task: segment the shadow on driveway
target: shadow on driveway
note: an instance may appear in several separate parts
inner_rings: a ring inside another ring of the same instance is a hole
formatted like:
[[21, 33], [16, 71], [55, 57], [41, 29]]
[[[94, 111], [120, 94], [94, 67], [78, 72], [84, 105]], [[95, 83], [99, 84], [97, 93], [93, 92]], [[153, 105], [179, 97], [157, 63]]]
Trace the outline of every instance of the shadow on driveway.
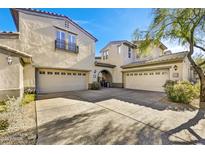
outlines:
[[[204, 114], [204, 110], [196, 108], [192, 106], [173, 103], [163, 103], [161, 100], [165, 97], [165, 93], [135, 90], [131, 90], [118, 88], [110, 88], [96, 91], [92, 90], [47, 94], [39, 95], [37, 99], [41, 100], [55, 98], [60, 98], [70, 100], [78, 100], [92, 104], [92, 103], [102, 107], [111, 104], [112, 110], [103, 109], [86, 112], [77, 112], [72, 116], [63, 116], [46, 122], [39, 126], [39, 144], [205, 144], [205, 131], [203, 131], [205, 127]], [[136, 106], [134, 115], [122, 115], [115, 113], [118, 102], [122, 105], [119, 110], [127, 114], [133, 109], [132, 105]], [[117, 101], [114, 103], [111, 101], [113, 100]], [[113, 119], [113, 114], [116, 114]]]
[[197, 110], [197, 108], [187, 104], [183, 104], [171, 103], [172, 102], [167, 103], [163, 103], [162, 100], [166, 97], [165, 93], [160, 92], [156, 92], [139, 90], [135, 90], [120, 88], [103, 88], [105, 89], [97, 90], [93, 90], [73, 91], [57, 93], [43, 94], [39, 94], [37, 97], [38, 100], [48, 99], [55, 98], [64, 98], [78, 100], [95, 103], [111, 99], [115, 99], [143, 106], [158, 110], [164, 110], [183, 111], [187, 111], [185, 110], [192, 111]]

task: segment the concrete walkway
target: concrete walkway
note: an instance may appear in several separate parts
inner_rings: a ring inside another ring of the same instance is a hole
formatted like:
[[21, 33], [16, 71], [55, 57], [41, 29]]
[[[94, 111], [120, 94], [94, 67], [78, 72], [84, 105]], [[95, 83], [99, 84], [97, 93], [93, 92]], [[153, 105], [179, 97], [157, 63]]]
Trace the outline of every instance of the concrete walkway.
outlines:
[[[180, 106], [174, 103], [172, 104], [162, 103], [161, 101], [165, 94], [162, 93], [139, 91], [111, 88], [113, 89], [105, 89], [98, 91], [82, 91], [43, 95], [38, 98], [43, 100], [37, 101], [37, 112], [39, 131], [38, 144], [205, 144], [205, 126], [204, 111], [199, 110], [186, 106]], [[45, 99], [50, 97], [52, 99]]]

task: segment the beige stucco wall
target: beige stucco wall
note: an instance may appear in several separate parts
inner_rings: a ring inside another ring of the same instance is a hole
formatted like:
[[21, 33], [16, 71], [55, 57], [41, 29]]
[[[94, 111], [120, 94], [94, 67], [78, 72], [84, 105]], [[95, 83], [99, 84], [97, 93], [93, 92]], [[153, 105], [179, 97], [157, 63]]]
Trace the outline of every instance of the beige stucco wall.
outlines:
[[[41, 66], [42, 67], [56, 68], [77, 69], [84, 70], [82, 69], [88, 70], [92, 70], [94, 66], [95, 48], [95, 41], [81, 30], [70, 23], [67, 30], [77, 34], [77, 44], [79, 47], [79, 54], [63, 51], [63, 50], [55, 49], [56, 32], [58, 29], [54, 26], [65, 28], [65, 20], [53, 17], [52, 18], [26, 14], [19, 12], [19, 28], [20, 34], [19, 39], [0, 39], [0, 44], [5, 45], [29, 54], [32, 55], [33, 66], [25, 66], [24, 73], [25, 78], [24, 79], [24, 87], [31, 87], [35, 86], [35, 71], [34, 66], [37, 67]], [[89, 80], [91, 84], [92, 78], [90, 75]], [[68, 39], [68, 33], [66, 33], [66, 39]]]
[[113, 69], [111, 68], [104, 67], [98, 66], [94, 66], [93, 71], [91, 73], [92, 79], [94, 82], [97, 81], [99, 73], [104, 70], [108, 71], [111, 75], [113, 80], [114, 75], [113, 73]]
[[31, 64], [27, 64], [25, 65], [24, 66], [24, 72], [23, 70], [24, 78], [24, 85], [25, 89], [28, 88], [35, 88], [36, 83], [35, 78], [35, 67]]
[[163, 50], [160, 48], [153, 45], [149, 46], [151, 47], [148, 47], [144, 53], [145, 54], [141, 54], [139, 50], [140, 49], [135, 49], [135, 55], [139, 55], [138, 56], [138, 58], [135, 56], [135, 61], [139, 60], [143, 60], [156, 58], [162, 55], [163, 55]]
[[23, 67], [21, 63], [20, 64], [20, 59], [17, 57], [12, 57], [13, 62], [12, 63], [11, 65], [8, 65], [7, 58], [8, 56], [0, 53], [0, 99], [4, 99], [7, 98], [7, 95], [11, 97], [13, 96], [18, 97], [23, 95]]
[[[116, 83], [123, 83], [123, 76], [122, 71], [124, 70], [120, 67], [123, 65], [124, 65], [137, 61], [146, 59], [155, 58], [163, 54], [163, 50], [160, 48], [153, 46], [153, 45], [147, 49], [149, 54], [145, 56], [141, 56], [138, 58], [137, 59], [137, 55], [139, 55], [139, 51], [137, 49], [135, 50], [131, 48], [131, 58], [128, 58], [128, 46], [123, 44], [112, 44], [105, 49], [107, 52], [108, 50], [108, 59], [103, 60], [103, 56], [101, 52], [101, 60], [99, 60], [99, 61], [116, 65], [115, 69], [114, 67], [113, 70], [113, 82]], [[120, 46], [120, 51], [118, 50], [118, 46]]]
[[[82, 69], [91, 69], [91, 64], [94, 60], [95, 46], [95, 41], [93, 40], [71, 24], [69, 26], [68, 30], [77, 34], [77, 43], [79, 47], [79, 53], [77, 54], [60, 50], [58, 49], [55, 50], [55, 43], [57, 27], [56, 29], [54, 26], [64, 27], [66, 21], [58, 19], [48, 18], [37, 16], [33, 16], [22, 13], [20, 13], [20, 30], [21, 36], [20, 36], [22, 47], [21, 49], [25, 52], [31, 54], [34, 65], [48, 67], [56, 67]], [[68, 38], [68, 35], [65, 36]]]
[[[112, 44], [106, 49], [108, 52], [108, 59], [103, 60], [102, 58], [101, 58], [101, 62], [108, 63], [116, 65], [116, 67], [112, 69], [113, 71], [113, 83], [120, 84], [122, 83], [122, 72], [121, 66], [130, 63], [134, 61], [135, 54], [134, 56], [133, 48], [132, 50], [131, 48], [132, 53], [132, 57], [130, 58], [128, 58], [128, 46], [127, 46], [123, 44]], [[103, 56], [101, 52], [101, 57], [102, 57]], [[118, 51], [118, 47], [120, 48]]]

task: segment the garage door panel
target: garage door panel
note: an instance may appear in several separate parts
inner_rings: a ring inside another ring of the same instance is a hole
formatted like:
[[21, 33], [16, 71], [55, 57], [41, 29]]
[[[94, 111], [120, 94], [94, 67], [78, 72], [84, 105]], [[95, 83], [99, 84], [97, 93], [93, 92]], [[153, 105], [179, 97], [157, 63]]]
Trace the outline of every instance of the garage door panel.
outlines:
[[[87, 74], [84, 72], [72, 72], [59, 70], [54, 71], [46, 70], [39, 70], [38, 73], [38, 92], [41, 93], [61, 92], [65, 91], [82, 90], [87, 89]], [[52, 74], [48, 74], [48, 72], [52, 72]], [[41, 73], [44, 72], [46, 73]], [[58, 74], [55, 74], [56, 73]]]
[[146, 71], [130, 72], [125, 74], [125, 88], [134, 89], [148, 90], [153, 91], [164, 91], [164, 90], [163, 86], [167, 79], [168, 81], [169, 77], [169, 70], [167, 69], [163, 69], [165, 70]]

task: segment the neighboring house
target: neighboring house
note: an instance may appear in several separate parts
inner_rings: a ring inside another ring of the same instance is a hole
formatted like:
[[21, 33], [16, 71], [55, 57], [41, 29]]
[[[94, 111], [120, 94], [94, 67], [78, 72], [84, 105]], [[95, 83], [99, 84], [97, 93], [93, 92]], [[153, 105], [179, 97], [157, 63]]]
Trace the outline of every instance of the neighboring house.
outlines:
[[[105, 65], [109, 63], [116, 66], [110, 70], [112, 78], [112, 85], [132, 89], [148, 90], [153, 91], [164, 91], [163, 85], [165, 84], [166, 80], [192, 80], [193, 75], [193, 71], [187, 57], [187, 52], [171, 53], [170, 51], [164, 52], [167, 48], [164, 44], [160, 43], [159, 47], [153, 45], [149, 47], [147, 55], [141, 55], [137, 47], [141, 41], [129, 42], [124, 40], [122, 41], [112, 41], [101, 50], [101, 60], [97, 59], [95, 64], [102, 63]], [[106, 76], [102, 77], [106, 80]]]
[[148, 55], [140, 55], [138, 48], [140, 41], [134, 42], [130, 42], [125, 40], [119, 41], [113, 41], [107, 44], [101, 51], [101, 57], [95, 57], [95, 48], [96, 38], [66, 16], [48, 12], [32, 9], [11, 9], [11, 13], [16, 26], [17, 32], [4, 32], [0, 33], [0, 99], [4, 99], [8, 96], [22, 96], [24, 91], [31, 90], [40, 93], [47, 93], [68, 91], [89, 89], [92, 82], [96, 81], [100, 82], [103, 87], [121, 87], [132, 89], [138, 89], [156, 91], [163, 91], [163, 85], [166, 80], [190, 80], [192, 72], [190, 68], [190, 64], [186, 56], [186, 52], [171, 54], [172, 53], [165, 54], [166, 46], [161, 43], [159, 46], [150, 46]]
[[23, 67], [32, 63], [31, 56], [31, 55], [13, 49], [0, 45], [0, 98], [2, 99], [6, 99], [8, 94], [8, 96], [14, 96], [16, 97], [21, 96], [22, 96], [24, 91], [23, 78]]
[[[9, 49], [5, 48], [4, 56], [1, 55], [0, 66], [6, 66], [6, 62], [9, 55], [10, 50], [15, 51], [19, 51], [22, 53], [28, 54], [32, 60], [32, 62], [21, 65], [21, 72], [11, 71], [9, 72], [1, 68], [1, 76], [0, 82], [5, 85], [0, 87], [0, 92], [2, 95], [11, 89], [17, 89], [21, 90], [22, 88], [27, 89], [32, 89], [38, 93], [63, 92], [61, 91], [79, 90], [88, 89], [88, 85], [92, 83], [92, 79], [91, 70], [93, 70], [95, 57], [95, 43], [97, 39], [66, 16], [53, 13], [31, 9], [11, 9], [11, 13], [15, 23], [18, 33], [11, 33], [4, 32], [0, 33], [0, 46], [8, 47]], [[19, 76], [20, 73], [21, 78], [21, 83], [18, 83], [20, 81], [12, 81], [16, 83], [11, 83], [9, 77], [7, 81], [6, 76]], [[13, 58], [14, 63], [9, 66], [7, 63], [8, 69], [14, 65], [16, 58]], [[20, 95], [18, 91], [16, 95]]]

